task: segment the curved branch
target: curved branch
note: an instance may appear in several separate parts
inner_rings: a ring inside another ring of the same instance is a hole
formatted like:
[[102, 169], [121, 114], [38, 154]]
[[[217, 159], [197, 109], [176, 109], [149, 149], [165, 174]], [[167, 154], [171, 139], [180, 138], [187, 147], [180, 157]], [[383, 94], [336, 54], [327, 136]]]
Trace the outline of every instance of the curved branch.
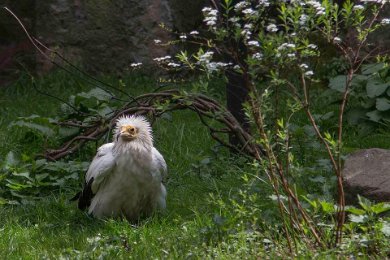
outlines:
[[[176, 89], [172, 89], [159, 92], [143, 94], [131, 100], [119, 109], [113, 112], [104, 122], [110, 122], [102, 126], [102, 122], [98, 119], [88, 125], [84, 125], [80, 122], [59, 122], [56, 124], [61, 125], [79, 127], [80, 134], [56, 149], [47, 149], [44, 156], [49, 160], [57, 160], [75, 152], [88, 142], [99, 140], [112, 129], [116, 122], [117, 118], [123, 115], [129, 114], [148, 115], [152, 117], [152, 121], [167, 112], [171, 111], [188, 109], [198, 114], [201, 123], [209, 129], [212, 138], [222, 145], [234, 151], [254, 158], [258, 158], [257, 154], [262, 154], [262, 148], [257, 145], [251, 140], [255, 139], [241, 127], [236, 118], [222, 105], [215, 100], [202, 94], [185, 94]], [[232, 145], [227, 142], [223, 136], [223, 135], [235, 135], [241, 144], [237, 147]], [[212, 127], [205, 119], [212, 120], [221, 124], [220, 128]], [[168, 104], [161, 110], [160, 104]]]

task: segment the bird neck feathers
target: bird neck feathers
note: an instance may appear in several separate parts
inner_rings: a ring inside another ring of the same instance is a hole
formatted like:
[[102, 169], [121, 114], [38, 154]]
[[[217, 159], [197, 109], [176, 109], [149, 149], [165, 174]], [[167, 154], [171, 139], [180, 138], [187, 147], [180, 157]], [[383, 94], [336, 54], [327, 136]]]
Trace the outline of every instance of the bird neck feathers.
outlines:
[[153, 146], [152, 142], [148, 140], [136, 140], [128, 142], [123, 141], [119, 139], [115, 144], [113, 149], [114, 153], [120, 154], [125, 153], [150, 153]]

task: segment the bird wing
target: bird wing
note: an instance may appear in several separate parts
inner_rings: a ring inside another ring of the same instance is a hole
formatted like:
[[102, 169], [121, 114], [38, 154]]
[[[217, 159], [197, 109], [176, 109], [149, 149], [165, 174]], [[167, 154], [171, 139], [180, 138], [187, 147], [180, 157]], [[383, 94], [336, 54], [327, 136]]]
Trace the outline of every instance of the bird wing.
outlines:
[[85, 182], [83, 190], [80, 194], [79, 199], [79, 208], [84, 209], [89, 206], [93, 197], [97, 192], [100, 186], [105, 179], [112, 171], [116, 165], [115, 158], [113, 154], [112, 149], [115, 143], [109, 143], [103, 145], [99, 147], [96, 155], [90, 165], [87, 171], [85, 178]]
[[158, 172], [160, 176], [161, 181], [165, 181], [167, 177], [167, 165], [163, 157], [159, 151], [157, 149], [153, 147], [152, 150], [152, 156], [154, 167]]

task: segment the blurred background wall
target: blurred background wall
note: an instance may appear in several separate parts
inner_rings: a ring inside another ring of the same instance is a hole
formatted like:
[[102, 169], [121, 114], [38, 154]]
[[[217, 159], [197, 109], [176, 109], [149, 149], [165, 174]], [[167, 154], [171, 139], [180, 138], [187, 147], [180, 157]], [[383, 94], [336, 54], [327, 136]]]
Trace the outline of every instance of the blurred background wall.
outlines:
[[[198, 27], [202, 23], [201, 9], [206, 1], [202, 0], [184, 1], [180, 0], [70, 0], [0, 0], [0, 7], [7, 6], [21, 19], [29, 32], [42, 42], [50, 47], [55, 49], [73, 62], [90, 72], [97, 73], [120, 73], [129, 68], [130, 63], [137, 62], [150, 63], [152, 58], [166, 55], [170, 50], [166, 47], [155, 46], [153, 39], [160, 39], [164, 41], [171, 39], [170, 33], [160, 28], [159, 24], [163, 23], [175, 30], [186, 32]], [[53, 65], [36, 52], [15, 20], [3, 8], [0, 12], [0, 84], [4, 84], [16, 77], [26, 68], [34, 73], [44, 73], [50, 70]]]

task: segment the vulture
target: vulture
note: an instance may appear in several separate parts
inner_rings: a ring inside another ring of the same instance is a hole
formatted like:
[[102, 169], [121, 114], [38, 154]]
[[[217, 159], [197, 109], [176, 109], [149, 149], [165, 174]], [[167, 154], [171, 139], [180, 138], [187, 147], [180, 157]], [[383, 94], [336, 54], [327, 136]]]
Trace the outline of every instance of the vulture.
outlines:
[[99, 148], [86, 173], [84, 186], [82, 191], [75, 196], [74, 200], [78, 200], [78, 208], [82, 210], [88, 209], [88, 213], [97, 218], [120, 218], [124, 217], [130, 222], [136, 222], [141, 218], [149, 216], [156, 210], [166, 208], [166, 198], [167, 192], [162, 180], [166, 178], [167, 172], [167, 166], [163, 157], [160, 153], [153, 145], [152, 129], [150, 123], [142, 116], [130, 115], [132, 116], [122, 116], [117, 120], [114, 135], [113, 142], [104, 144]]

